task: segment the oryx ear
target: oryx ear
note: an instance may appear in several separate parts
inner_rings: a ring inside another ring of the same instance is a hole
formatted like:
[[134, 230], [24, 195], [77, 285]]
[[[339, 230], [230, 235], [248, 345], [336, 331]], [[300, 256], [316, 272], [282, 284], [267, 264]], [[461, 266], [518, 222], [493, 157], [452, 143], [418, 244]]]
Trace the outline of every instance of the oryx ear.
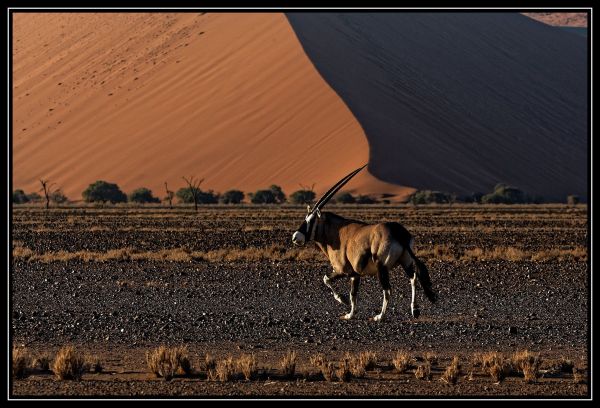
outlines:
[[311, 213], [311, 209], [310, 205], [307, 205], [307, 213], [310, 214]]

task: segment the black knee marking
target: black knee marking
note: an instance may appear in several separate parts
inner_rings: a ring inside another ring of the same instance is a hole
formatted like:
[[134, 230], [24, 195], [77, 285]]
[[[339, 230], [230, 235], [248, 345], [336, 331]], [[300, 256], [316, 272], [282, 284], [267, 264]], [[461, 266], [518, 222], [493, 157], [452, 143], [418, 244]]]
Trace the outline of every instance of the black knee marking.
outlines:
[[360, 277], [358, 276], [356, 276], [351, 279], [351, 289], [350, 294], [353, 299], [356, 295], [359, 288], [360, 282]]
[[390, 287], [389, 276], [389, 272], [387, 268], [381, 263], [377, 261], [377, 266], [378, 270], [377, 275], [381, 285], [384, 290], [388, 290], [392, 287]]

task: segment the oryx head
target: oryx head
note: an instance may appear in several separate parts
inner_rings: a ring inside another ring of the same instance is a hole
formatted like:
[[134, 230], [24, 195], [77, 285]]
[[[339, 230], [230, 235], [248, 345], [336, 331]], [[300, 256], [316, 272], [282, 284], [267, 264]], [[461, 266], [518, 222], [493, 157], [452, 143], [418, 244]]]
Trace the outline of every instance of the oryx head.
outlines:
[[326, 193], [322, 196], [312, 209], [308, 205], [308, 213], [300, 227], [294, 233], [292, 237], [292, 242], [296, 245], [303, 245], [307, 242], [314, 239], [317, 224], [321, 216], [321, 210], [328, 201], [352, 178], [366, 166], [366, 164], [350, 173], [339, 181]]

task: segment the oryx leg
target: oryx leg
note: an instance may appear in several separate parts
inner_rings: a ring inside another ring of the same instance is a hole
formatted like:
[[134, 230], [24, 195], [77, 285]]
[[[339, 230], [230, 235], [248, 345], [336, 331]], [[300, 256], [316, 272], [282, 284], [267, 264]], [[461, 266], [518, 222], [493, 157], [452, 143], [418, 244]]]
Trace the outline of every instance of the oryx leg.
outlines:
[[418, 318], [420, 314], [420, 310], [416, 303], [416, 287], [417, 275], [415, 263], [409, 256], [408, 260], [403, 259], [401, 263], [403, 268], [410, 279], [411, 287], [412, 291], [411, 300], [411, 313], [414, 318]]
[[385, 314], [390, 297], [391, 287], [389, 281], [389, 269], [379, 262], [377, 262], [377, 269], [378, 267], [377, 275], [381, 285], [383, 289], [383, 301], [382, 308], [380, 314], [372, 318], [372, 320], [377, 321], [382, 320]]
[[340, 318], [344, 320], [348, 320], [352, 318], [355, 312], [356, 305], [357, 301], [357, 294], [360, 283], [360, 276], [354, 276], [350, 278], [351, 285], [350, 296], [351, 309], [349, 313], [345, 315], [340, 317]]
[[347, 296], [338, 294], [331, 285], [331, 283], [341, 278], [345, 277], [345, 275], [341, 274], [336, 274], [334, 270], [334, 274], [330, 276], [324, 275], [323, 282], [324, 280], [325, 285], [329, 288], [332, 293], [334, 297], [338, 302], [347, 306], [349, 306], [349, 301]]

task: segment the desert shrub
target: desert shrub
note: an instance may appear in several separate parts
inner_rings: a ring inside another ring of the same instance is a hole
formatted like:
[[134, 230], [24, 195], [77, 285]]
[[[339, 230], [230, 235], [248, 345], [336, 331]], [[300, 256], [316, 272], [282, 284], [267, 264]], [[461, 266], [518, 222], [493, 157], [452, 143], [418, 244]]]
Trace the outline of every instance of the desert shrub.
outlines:
[[273, 194], [276, 203], [281, 204], [286, 202], [286, 196], [280, 186], [274, 185], [270, 185], [269, 189]]
[[415, 372], [415, 376], [417, 379], [424, 380], [430, 380], [431, 378], [431, 365], [428, 361], [424, 361], [426, 362], [418, 366], [416, 371]]
[[353, 356], [349, 353], [345, 353], [344, 360], [348, 362], [350, 367], [350, 371], [353, 377], [360, 378], [366, 375], [366, 371], [360, 359], [359, 356]]
[[131, 192], [128, 198], [129, 202], [142, 203], [159, 203], [160, 199], [153, 196], [151, 190], [146, 188], [142, 187]]
[[85, 358], [72, 346], [66, 346], [61, 348], [56, 355], [52, 365], [52, 370], [57, 377], [62, 380], [80, 380], [86, 369]]
[[[534, 198], [530, 197], [518, 188], [501, 183], [499, 183], [494, 187], [494, 191], [492, 193], [482, 196], [481, 201], [484, 204], [516, 204], [534, 202]], [[536, 201], [540, 201], [538, 198]]]
[[482, 366], [485, 371], [497, 382], [501, 382], [505, 377], [509, 375], [512, 370], [510, 362], [505, 360], [503, 355], [499, 353], [495, 352], [490, 352], [482, 355]]
[[361, 352], [359, 355], [359, 360], [361, 364], [365, 369], [366, 370], [371, 370], [376, 367], [377, 361], [377, 354], [374, 352], [368, 351], [364, 351], [366, 352]]
[[[196, 195], [197, 203], [202, 204], [214, 204], [218, 203], [219, 199], [218, 195], [211, 190], [207, 191], [203, 191], [199, 189], [196, 189]], [[194, 195], [193, 190], [188, 187], [179, 189], [176, 193], [176, 196], [179, 200], [180, 203], [194, 203]]]
[[450, 364], [442, 375], [441, 380], [449, 384], [456, 384], [460, 371], [459, 359], [458, 356], [455, 356]]
[[50, 194], [50, 200], [57, 204], [61, 204], [65, 203], [69, 200], [68, 199], [64, 193], [59, 189], [56, 190]]
[[567, 198], [567, 204], [571, 205], [575, 205], [579, 203], [580, 201], [580, 197], [577, 195], [568, 195]]
[[335, 377], [335, 367], [333, 363], [331, 362], [324, 361], [319, 367], [322, 374], [325, 380], [329, 382], [334, 381]]
[[394, 356], [392, 361], [394, 366], [400, 373], [404, 373], [410, 366], [412, 360], [410, 354], [404, 351], [398, 351]]
[[313, 202], [315, 200], [316, 196], [314, 192], [310, 190], [299, 190], [292, 193], [289, 198], [291, 203], [296, 204], [309, 204]]
[[224, 193], [220, 196], [219, 201], [224, 204], [238, 204], [242, 202], [245, 196], [243, 192], [238, 190], [229, 190]]
[[13, 192], [12, 199], [12, 203], [19, 204], [23, 204], [29, 202], [29, 199], [22, 189], [18, 189], [14, 191]]
[[439, 191], [423, 190], [419, 190], [412, 195], [410, 199], [411, 203], [416, 204], [444, 203], [450, 203], [455, 201], [455, 197], [448, 193]]
[[95, 373], [100, 373], [103, 371], [103, 367], [101, 362], [98, 356], [96, 355], [88, 355], [85, 357], [86, 371], [87, 371]]
[[28, 351], [24, 348], [20, 347], [20, 348], [14, 347], [12, 354], [12, 368], [13, 376], [18, 379], [22, 379], [27, 377], [30, 372], [31, 360], [31, 356]]
[[290, 378], [294, 376], [296, 367], [296, 353], [293, 351], [288, 351], [280, 362], [284, 377]]
[[480, 192], [475, 192], [473, 193], [461, 195], [456, 197], [456, 201], [458, 202], [471, 203], [480, 203], [482, 198], [484, 194]]
[[532, 353], [527, 350], [523, 350], [525, 351], [516, 352], [513, 356], [511, 364], [518, 370], [522, 371], [524, 376], [525, 382], [530, 383], [535, 382], [540, 375], [539, 369], [541, 364], [541, 360], [538, 353]]
[[377, 202], [377, 200], [376, 200], [370, 196], [366, 195], [358, 195], [360, 196], [356, 197], [356, 201], [354, 201], [358, 204], [376, 204]]
[[39, 369], [43, 371], [48, 371], [50, 368], [51, 357], [47, 354], [43, 354], [39, 355], [33, 360], [32, 367]]
[[275, 196], [271, 190], [259, 190], [254, 193], [250, 193], [249, 195], [252, 203], [255, 204], [271, 204], [276, 203], [276, 199]]
[[109, 202], [114, 203], [125, 202], [127, 201], [127, 197], [119, 188], [116, 184], [106, 182], [100, 180], [90, 185], [83, 191], [82, 195], [85, 202]]
[[257, 368], [256, 359], [254, 354], [245, 354], [238, 358], [237, 364], [238, 368], [244, 376], [246, 380], [251, 380], [255, 378], [257, 373]]
[[162, 345], [151, 351], [146, 353], [146, 357], [148, 368], [158, 377], [162, 377], [166, 380], [170, 380], [172, 378], [179, 372], [185, 374], [189, 374], [191, 371], [191, 366], [186, 347], [178, 347], [168, 348]]
[[36, 192], [33, 192], [27, 195], [28, 202], [29, 201], [35, 203], [43, 201], [41, 195]]
[[344, 192], [337, 194], [333, 199], [334, 202], [340, 204], [351, 204], [356, 202], [356, 199], [351, 193], [347, 192]]
[[351, 378], [352, 377], [349, 360], [348, 360], [344, 358], [340, 363], [340, 365], [336, 373], [337, 378], [342, 382], [348, 382]]
[[230, 381], [234, 379], [236, 374], [235, 365], [232, 357], [228, 356], [226, 359], [218, 361], [215, 368], [214, 372], [216, 376], [216, 379], [222, 382], [226, 382]]

